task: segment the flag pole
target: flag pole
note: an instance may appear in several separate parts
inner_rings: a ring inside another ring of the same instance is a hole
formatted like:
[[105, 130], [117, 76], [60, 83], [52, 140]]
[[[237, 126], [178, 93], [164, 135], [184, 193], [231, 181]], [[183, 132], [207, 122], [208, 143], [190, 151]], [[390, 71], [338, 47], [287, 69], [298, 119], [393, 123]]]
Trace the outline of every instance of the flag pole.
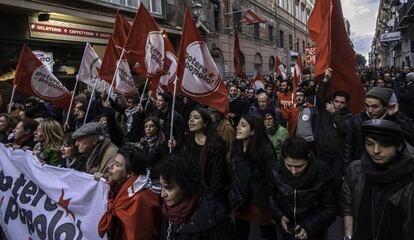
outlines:
[[71, 111], [73, 103], [74, 98], [76, 91], [80, 76], [82, 68], [84, 62], [84, 58], [86, 51], [87, 47], [89, 43], [86, 43], [86, 44], [83, 55], [80, 65], [79, 71], [76, 78], [75, 84], [72, 95], [69, 107], [66, 118], [65, 123], [65, 125], [67, 125], [69, 120], [69, 118]]
[[89, 101], [85, 115], [83, 124], [85, 124], [87, 119], [87, 118], [91, 105], [94, 95], [96, 87], [97, 84], [99, 79], [95, 78], [95, 82], [93, 88]]
[[13, 85], [12, 93], [10, 101], [8, 108], [8, 113], [12, 112], [11, 111], [11, 110], [13, 103], [15, 92], [17, 85]]
[[140, 101], [138, 106], [142, 108], [140, 109], [144, 109], [142, 107], [143, 96], [144, 98], [145, 93], [148, 83], [149, 80], [148, 77], [147, 77], [145, 82], [143, 90], [140, 97]]
[[[176, 75], [174, 82], [174, 87], [172, 101], [172, 110], [171, 115], [170, 132], [169, 141], [171, 142], [173, 138], [173, 133], [174, 117], [176, 96], [177, 82], [178, 78]], [[169, 147], [169, 151], [171, 155], [172, 152], [172, 147]]]
[[113, 77], [111, 84], [108, 91], [108, 95], [106, 100], [108, 101], [111, 93], [112, 93], [113, 84], [115, 80], [118, 70], [119, 66], [125, 52], [126, 52], [124, 48], [122, 48], [122, 51], [117, 63], [117, 64]]
[[[75, 84], [72, 95], [69, 107], [66, 118], [65, 123], [66, 126], [68, 124], [69, 118], [71, 111], [73, 103], [74, 98], [76, 91], [79, 79], [79, 72], [78, 75], [76, 79]], [[81, 71], [81, 68], [78, 70]], [[82, 67], [82, 62], [81, 65]]]

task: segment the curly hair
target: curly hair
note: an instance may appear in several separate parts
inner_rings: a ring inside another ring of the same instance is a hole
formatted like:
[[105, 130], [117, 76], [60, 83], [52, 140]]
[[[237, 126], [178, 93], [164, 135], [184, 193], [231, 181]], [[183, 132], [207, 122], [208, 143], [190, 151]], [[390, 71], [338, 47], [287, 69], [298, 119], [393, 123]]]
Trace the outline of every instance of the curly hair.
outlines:
[[184, 193], [184, 199], [189, 198], [201, 190], [201, 174], [199, 165], [193, 161], [190, 160], [181, 155], [174, 155], [167, 159], [166, 159], [160, 167], [160, 177], [167, 183], [175, 182], [179, 186], [183, 189]]
[[125, 160], [126, 170], [127, 173], [132, 173], [138, 175], [146, 174], [147, 164], [148, 160], [143, 150], [133, 145], [127, 144], [125, 144], [119, 149], [117, 153], [123, 156]]

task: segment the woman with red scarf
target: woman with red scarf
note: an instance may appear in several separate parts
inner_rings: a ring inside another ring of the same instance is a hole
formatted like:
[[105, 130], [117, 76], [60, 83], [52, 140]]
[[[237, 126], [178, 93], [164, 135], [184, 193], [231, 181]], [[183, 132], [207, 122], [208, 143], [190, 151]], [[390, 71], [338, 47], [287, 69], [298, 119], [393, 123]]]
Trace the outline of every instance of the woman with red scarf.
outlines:
[[109, 167], [110, 192], [107, 210], [101, 219], [99, 225], [99, 234], [102, 238], [107, 232], [108, 239], [121, 240], [155, 240], [160, 238], [161, 219], [162, 219], [160, 204], [160, 199], [156, 187], [152, 185], [149, 172], [146, 168], [147, 164], [147, 160], [143, 151], [136, 147], [127, 145], [120, 148], [114, 160]]
[[206, 191], [202, 189], [199, 164], [183, 158], [179, 156], [167, 160], [161, 165], [160, 172], [161, 196], [163, 200], [163, 211], [164, 217], [161, 236], [161, 240], [179, 240], [183, 239], [190, 240], [200, 239], [207, 240], [213, 240], [230, 239], [229, 234], [230, 220], [226, 214], [225, 207], [211, 196]]

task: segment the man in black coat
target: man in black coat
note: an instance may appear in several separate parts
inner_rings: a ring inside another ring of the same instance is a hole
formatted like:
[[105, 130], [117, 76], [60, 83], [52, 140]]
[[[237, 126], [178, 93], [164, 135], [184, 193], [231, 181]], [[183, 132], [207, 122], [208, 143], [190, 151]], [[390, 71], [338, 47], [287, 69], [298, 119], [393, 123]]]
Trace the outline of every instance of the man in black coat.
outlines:
[[316, 106], [318, 111], [318, 127], [316, 133], [316, 139], [317, 143], [319, 160], [325, 162], [331, 168], [337, 188], [341, 186], [341, 180], [344, 174], [345, 163], [344, 162], [344, 142], [346, 133], [349, 128], [349, 125], [352, 115], [348, 108], [348, 104], [350, 100], [350, 95], [344, 91], [338, 91], [334, 92], [332, 101], [330, 101], [330, 96], [328, 96], [329, 90], [329, 83], [331, 76], [331, 69], [328, 69], [325, 73], [325, 77], [319, 85], [316, 96], [317, 96]]
[[342, 188], [341, 209], [344, 220], [345, 239], [351, 239], [362, 240], [369, 239], [386, 240], [391, 239], [408, 240], [414, 239], [414, 210], [413, 206], [414, 198], [414, 159], [408, 152], [404, 140], [403, 130], [396, 122], [380, 119], [373, 119], [363, 122], [362, 127], [364, 134], [364, 153], [361, 159], [351, 163], [346, 172]]
[[406, 75], [405, 82], [401, 84], [396, 84], [394, 90], [400, 103], [401, 107], [401, 111], [402, 111], [409, 117], [414, 120], [414, 72], [411, 72]]
[[365, 102], [366, 110], [355, 116], [351, 119], [350, 128], [346, 135], [345, 142], [345, 161], [346, 165], [355, 160], [359, 160], [363, 152], [364, 141], [362, 133], [362, 123], [371, 119], [386, 119], [398, 123], [404, 131], [405, 140], [411, 145], [414, 146], [414, 124], [412, 120], [399, 110], [396, 98], [392, 90], [388, 88], [374, 87], [366, 93]]

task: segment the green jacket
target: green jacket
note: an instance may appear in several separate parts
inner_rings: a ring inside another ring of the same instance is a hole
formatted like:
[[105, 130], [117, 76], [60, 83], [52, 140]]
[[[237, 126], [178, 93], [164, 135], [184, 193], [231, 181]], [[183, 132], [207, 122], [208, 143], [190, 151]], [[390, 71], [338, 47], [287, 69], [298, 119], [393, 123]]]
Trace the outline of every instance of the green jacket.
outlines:
[[286, 128], [285, 128], [280, 125], [278, 125], [278, 128], [273, 135], [269, 134], [267, 134], [268, 137], [272, 143], [272, 144], [277, 155], [277, 159], [280, 160], [282, 157], [282, 145], [285, 140], [289, 137], [289, 134]]
[[53, 150], [48, 148], [45, 148], [42, 153], [43, 160], [48, 164], [50, 165], [57, 166], [60, 164], [61, 160], [61, 155], [60, 151]]

